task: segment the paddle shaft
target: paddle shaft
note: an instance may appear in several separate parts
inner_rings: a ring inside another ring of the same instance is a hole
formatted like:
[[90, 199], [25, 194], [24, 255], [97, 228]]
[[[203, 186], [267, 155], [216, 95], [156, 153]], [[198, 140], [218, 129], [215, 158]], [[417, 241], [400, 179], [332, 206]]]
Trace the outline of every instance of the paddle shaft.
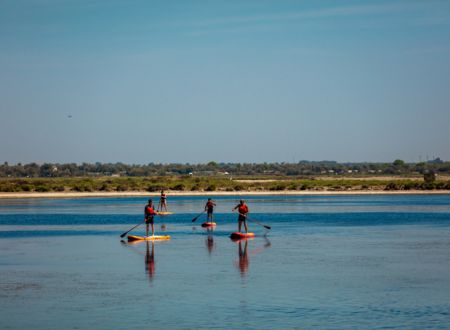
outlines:
[[207, 211], [205, 210], [198, 215], [192, 219], [192, 222], [194, 222], [205, 212]]
[[260, 225], [269, 230], [271, 229], [271, 227], [263, 224], [256, 220], [250, 218], [246, 215], [241, 213], [239, 213], [240, 215], [245, 217], [248, 220], [252, 222], [254, 222]]
[[120, 235], [121, 239], [122, 238], [131, 231], [145, 222], [145, 219], [144, 221], [136, 225], [129, 230]]

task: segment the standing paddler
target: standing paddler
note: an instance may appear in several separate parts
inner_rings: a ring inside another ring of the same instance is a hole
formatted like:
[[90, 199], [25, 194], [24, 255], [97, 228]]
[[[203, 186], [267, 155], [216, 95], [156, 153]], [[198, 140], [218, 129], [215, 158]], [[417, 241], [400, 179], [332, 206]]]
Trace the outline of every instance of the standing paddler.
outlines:
[[206, 204], [205, 205], [205, 210], [207, 213], [207, 220], [206, 222], [212, 223], [213, 221], [213, 211], [216, 204], [211, 198], [208, 198], [208, 200]]
[[161, 211], [163, 211], [164, 208], [166, 212], [168, 212], [167, 205], [167, 196], [164, 191], [165, 190], [161, 190], [160, 197], [159, 206], [158, 204], [158, 209]]
[[154, 235], [154, 216], [158, 214], [154, 209], [152, 199], [148, 199], [148, 204], [146, 205], [144, 210], [146, 227], [146, 235], [148, 238], [149, 229], [149, 225], [151, 225], [152, 235], [153, 237]]
[[241, 229], [242, 223], [244, 224], [245, 232], [248, 233], [247, 221], [247, 214], [249, 213], [249, 209], [246, 203], [241, 199], [238, 205], [237, 205], [231, 210], [233, 211], [237, 209], [238, 209], [239, 214], [238, 219], [238, 231], [241, 232]]

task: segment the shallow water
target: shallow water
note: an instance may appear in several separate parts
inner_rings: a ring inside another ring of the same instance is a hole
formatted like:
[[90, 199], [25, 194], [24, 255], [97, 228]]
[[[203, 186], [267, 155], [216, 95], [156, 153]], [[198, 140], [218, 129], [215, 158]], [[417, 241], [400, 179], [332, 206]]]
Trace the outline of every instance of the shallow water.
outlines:
[[[164, 242], [128, 244], [120, 241], [119, 235], [142, 220], [142, 211], [146, 200], [141, 198], [34, 199], [0, 200], [0, 329], [75, 329], [172, 328], [181, 329], [208, 328], [241, 328], [262, 329], [285, 328], [355, 329], [366, 328], [437, 329], [448, 328], [450, 320], [450, 196], [288, 196], [246, 197], [254, 219], [273, 228], [269, 232], [256, 223], [249, 223], [250, 229], [258, 235], [254, 240], [234, 242], [227, 237], [237, 228], [235, 216], [230, 212], [239, 197], [217, 197], [216, 230], [209, 232], [200, 227], [203, 217], [193, 223], [192, 219], [203, 208], [205, 197], [175, 197], [168, 199], [174, 215], [157, 219], [157, 233], [171, 234], [172, 240]], [[132, 233], [143, 234], [142, 226]], [[165, 232], [160, 229], [163, 222], [166, 226]]]

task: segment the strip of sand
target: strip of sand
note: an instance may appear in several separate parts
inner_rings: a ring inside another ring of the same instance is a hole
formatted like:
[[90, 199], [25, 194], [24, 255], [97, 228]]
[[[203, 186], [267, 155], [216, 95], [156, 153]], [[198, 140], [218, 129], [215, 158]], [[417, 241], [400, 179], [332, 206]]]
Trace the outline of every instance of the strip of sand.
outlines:
[[[299, 191], [293, 190], [287, 190], [283, 191], [210, 191], [212, 192], [196, 191], [165, 191], [170, 196], [240, 196], [283, 195], [288, 195], [293, 196], [297, 195], [301, 196], [324, 195], [324, 196], [331, 195], [446, 195], [450, 194], [450, 190], [401, 190], [395, 191], [373, 190], [351, 190], [341, 191], [311, 190]], [[6, 192], [0, 193], [0, 199], [35, 198], [76, 198], [99, 197], [128, 197], [159, 196], [158, 192], [133, 191], [128, 192], [27, 192], [15, 193]]]

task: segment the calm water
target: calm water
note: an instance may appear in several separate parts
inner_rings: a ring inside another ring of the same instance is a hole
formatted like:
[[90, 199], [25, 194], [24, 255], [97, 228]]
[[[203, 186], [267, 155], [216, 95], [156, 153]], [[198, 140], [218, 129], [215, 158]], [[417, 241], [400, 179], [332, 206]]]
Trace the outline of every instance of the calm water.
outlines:
[[[164, 242], [129, 244], [120, 241], [119, 235], [141, 221], [146, 198], [29, 199], [0, 200], [0, 329], [90, 329], [159, 328], [192, 329], [201, 328], [304, 329], [312, 328], [325, 329], [435, 329], [450, 328], [450, 195], [425, 196], [288, 196], [246, 197], [253, 219], [273, 227], [269, 232], [256, 223], [248, 223], [257, 236], [254, 240], [234, 242], [227, 237], [237, 228], [236, 215], [230, 212], [239, 197], [217, 197], [216, 231], [209, 232], [199, 226], [204, 220], [191, 221], [202, 209], [206, 199], [201, 197], [169, 197], [169, 206], [176, 214], [157, 219], [157, 233], [171, 234], [172, 240]], [[143, 226], [132, 233], [143, 234]], [[159, 226], [164, 223], [165, 231]]]

